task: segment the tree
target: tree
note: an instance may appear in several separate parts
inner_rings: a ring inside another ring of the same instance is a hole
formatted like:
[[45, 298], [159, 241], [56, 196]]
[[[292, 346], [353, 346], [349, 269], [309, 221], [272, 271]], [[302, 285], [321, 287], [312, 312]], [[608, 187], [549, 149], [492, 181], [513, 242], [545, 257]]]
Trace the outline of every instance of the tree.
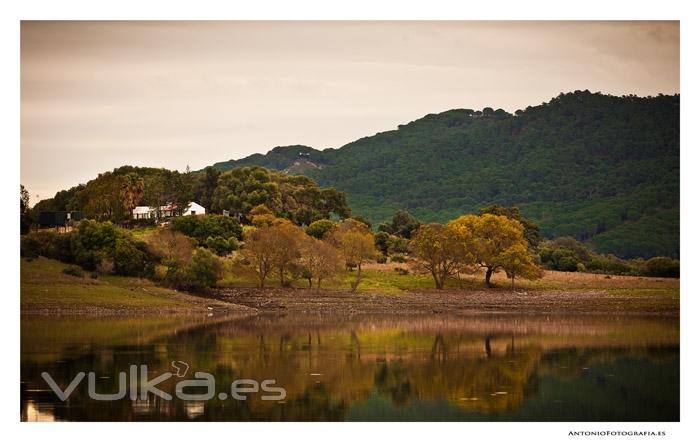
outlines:
[[31, 225], [31, 219], [29, 211], [30, 198], [28, 192], [24, 186], [20, 183], [20, 233], [24, 234], [28, 233]]
[[123, 175], [110, 172], [105, 172], [93, 180], [89, 181], [86, 185], [75, 197], [86, 218], [94, 219], [100, 221], [107, 221], [118, 222], [129, 218], [133, 210], [144, 191], [144, 182], [142, 178], [133, 173]]
[[266, 226], [270, 226], [280, 221], [281, 219], [276, 217], [272, 211], [268, 207], [263, 204], [260, 204], [256, 206], [249, 212], [248, 217], [252, 224], [257, 227]]
[[355, 280], [351, 285], [352, 292], [355, 292], [361, 281], [362, 264], [367, 260], [373, 258], [376, 252], [374, 244], [374, 237], [365, 224], [352, 219], [347, 219], [338, 225], [338, 228], [333, 232], [332, 242], [341, 252], [345, 259], [347, 265], [357, 266], [357, 271]]
[[241, 251], [243, 257], [250, 262], [259, 279], [259, 287], [263, 289], [267, 277], [274, 267], [276, 254], [277, 245], [273, 236], [269, 234], [270, 226], [262, 226], [264, 227], [254, 228], [246, 231], [244, 235], [245, 241], [244, 246]]
[[512, 290], [515, 290], [515, 278], [518, 276], [531, 280], [537, 279], [541, 277], [541, 270], [535, 262], [526, 245], [522, 243], [516, 243], [501, 253], [500, 262], [507, 275], [511, 280]]
[[407, 211], [402, 210], [395, 213], [390, 223], [382, 223], [378, 228], [379, 231], [387, 232], [387, 233], [405, 238], [410, 239], [413, 232], [420, 226], [420, 222]]
[[527, 248], [527, 242], [524, 236], [524, 229], [521, 223], [501, 215], [484, 214], [480, 216], [472, 215], [464, 215], [448, 223], [448, 227], [452, 228], [475, 265], [485, 269], [485, 283], [490, 286], [492, 274], [503, 267], [504, 252], [510, 248], [519, 244], [524, 244]]
[[391, 245], [391, 236], [388, 232], [380, 231], [375, 234], [375, 245], [384, 256], [387, 256], [389, 249]]
[[268, 227], [264, 232], [271, 237], [271, 242], [275, 244], [274, 252], [272, 255], [272, 265], [277, 269], [280, 280], [280, 285], [284, 287], [288, 285], [285, 276], [286, 272], [291, 270], [292, 266], [300, 256], [300, 243], [306, 235], [303, 230], [299, 227], [286, 220], [282, 220], [284, 221]]
[[128, 212], [126, 217], [128, 218], [131, 212], [137, 205], [144, 191], [144, 180], [138, 175], [134, 173], [130, 173], [125, 175], [121, 176], [122, 188], [122, 196], [124, 201], [123, 203]]
[[217, 186], [219, 177], [222, 173], [210, 166], [204, 170], [204, 174], [199, 179], [195, 180], [193, 187], [194, 200], [198, 202], [207, 208], [212, 209], [212, 197]]
[[419, 227], [410, 243], [411, 253], [421, 260], [421, 267], [430, 272], [434, 280], [437, 289], [442, 289], [447, 279], [458, 272], [462, 265], [467, 260], [465, 249], [452, 228], [439, 224], [426, 224]]
[[267, 206], [275, 216], [288, 219], [299, 225], [308, 225], [317, 219], [330, 218], [332, 213], [342, 217], [349, 216], [350, 211], [343, 193], [331, 188], [320, 188], [316, 182], [306, 176], [293, 176], [259, 167], [240, 167], [223, 173], [219, 176], [217, 186], [212, 197], [212, 210], [227, 210], [247, 218], [252, 209], [261, 204]]
[[188, 174], [181, 174], [177, 171], [172, 171], [165, 169], [156, 169], [155, 172], [148, 174], [145, 179], [144, 193], [141, 201], [150, 206], [156, 208], [157, 214], [160, 218], [161, 207], [167, 205], [171, 205], [173, 212], [177, 215], [181, 215], [192, 198], [192, 194], [193, 178]]
[[323, 239], [336, 227], [336, 223], [330, 220], [326, 219], [323, 219], [312, 222], [306, 229], [306, 234], [313, 237], [317, 239]]
[[342, 254], [330, 244], [324, 241], [311, 237], [306, 239], [301, 243], [300, 252], [300, 263], [304, 273], [309, 282], [310, 289], [314, 279], [318, 290], [321, 286], [321, 282], [325, 279], [331, 278], [342, 273], [345, 267], [345, 263]]
[[147, 238], [147, 244], [151, 253], [160, 258], [162, 263], [168, 267], [168, 271], [171, 272], [186, 265], [190, 260], [196, 244], [195, 240], [181, 233], [170, 228], [161, 228]]
[[518, 207], [506, 207], [495, 205], [489, 206], [479, 210], [479, 215], [489, 214], [506, 216], [508, 218], [516, 220], [522, 224], [524, 228], [524, 235], [531, 247], [537, 247], [542, 240], [542, 237], [539, 226], [527, 218], [523, 217]]

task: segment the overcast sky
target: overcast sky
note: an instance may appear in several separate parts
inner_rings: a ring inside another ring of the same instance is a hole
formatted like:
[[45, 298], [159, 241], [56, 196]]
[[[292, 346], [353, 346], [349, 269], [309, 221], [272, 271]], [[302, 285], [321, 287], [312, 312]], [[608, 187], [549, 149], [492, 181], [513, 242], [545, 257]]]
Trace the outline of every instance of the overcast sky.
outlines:
[[563, 91], [586, 89], [607, 93], [649, 95], [679, 92], [679, 26], [677, 22], [23, 22], [21, 29], [21, 181], [29, 190], [33, 203], [79, 183], [124, 164], [194, 170], [221, 161], [267, 151], [278, 145], [303, 144], [318, 148], [336, 148], [361, 137], [385, 131], [428, 114], [458, 108], [500, 107], [510, 112], [546, 101]]

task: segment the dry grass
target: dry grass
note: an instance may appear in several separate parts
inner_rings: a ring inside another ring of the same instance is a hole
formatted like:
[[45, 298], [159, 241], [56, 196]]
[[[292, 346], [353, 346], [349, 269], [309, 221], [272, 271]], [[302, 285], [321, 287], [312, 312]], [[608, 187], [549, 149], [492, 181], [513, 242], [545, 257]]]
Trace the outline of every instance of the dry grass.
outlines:
[[190, 295], [158, 286], [149, 280], [111, 275], [101, 275], [94, 279], [88, 276], [78, 277], [65, 274], [61, 272], [67, 265], [57, 261], [44, 258], [40, 258], [30, 261], [22, 260], [20, 266], [20, 302], [22, 313], [51, 314], [74, 314], [78, 313], [101, 314], [134, 314], [208, 312], [210, 309], [227, 310], [238, 308], [221, 302]]

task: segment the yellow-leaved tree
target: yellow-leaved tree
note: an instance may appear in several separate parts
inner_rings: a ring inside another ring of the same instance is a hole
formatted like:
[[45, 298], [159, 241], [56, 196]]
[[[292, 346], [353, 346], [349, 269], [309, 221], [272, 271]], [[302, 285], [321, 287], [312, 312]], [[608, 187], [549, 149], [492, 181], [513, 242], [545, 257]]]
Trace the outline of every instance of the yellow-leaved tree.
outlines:
[[351, 290], [354, 292], [357, 288], [361, 280], [362, 264], [376, 255], [376, 250], [374, 240], [374, 235], [370, 232], [369, 227], [365, 224], [352, 219], [346, 219], [335, 228], [330, 239], [331, 244], [338, 248], [344, 257], [347, 265], [357, 267], [356, 279], [351, 284]]
[[525, 244], [518, 243], [503, 251], [499, 260], [508, 277], [511, 279], [511, 288], [515, 291], [515, 276], [531, 280], [539, 279], [542, 275], [542, 271], [536, 263], [534, 258], [527, 248]]
[[528, 244], [524, 236], [524, 229], [522, 224], [516, 220], [499, 215], [484, 214], [479, 216], [475, 215], [464, 215], [448, 223], [448, 227], [453, 229], [462, 246], [470, 253], [466, 255], [471, 262], [464, 262], [483, 268], [485, 272], [485, 281], [487, 285], [491, 285], [491, 278], [494, 273], [508, 265], [517, 273], [525, 274], [524, 269], [530, 265], [525, 256], [529, 256]]
[[413, 255], [419, 259], [419, 266], [430, 273], [434, 280], [437, 289], [442, 289], [447, 279], [452, 275], [456, 274], [462, 266], [468, 260], [465, 248], [452, 228], [439, 224], [425, 224], [420, 226], [414, 235], [410, 243], [410, 248]]

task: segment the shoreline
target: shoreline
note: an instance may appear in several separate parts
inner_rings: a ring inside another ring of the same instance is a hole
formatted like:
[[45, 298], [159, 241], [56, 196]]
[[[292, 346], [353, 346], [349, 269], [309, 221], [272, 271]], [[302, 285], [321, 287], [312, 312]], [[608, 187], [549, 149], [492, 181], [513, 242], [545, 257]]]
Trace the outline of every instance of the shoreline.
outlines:
[[238, 304], [265, 312], [310, 313], [345, 315], [362, 314], [454, 314], [458, 315], [507, 314], [585, 314], [608, 315], [651, 315], [678, 316], [680, 312], [679, 297], [669, 297], [654, 293], [644, 294], [612, 294], [599, 290], [542, 291], [536, 290], [516, 292], [500, 289], [462, 290], [415, 290], [397, 294], [352, 293], [346, 290], [282, 289], [275, 288], [257, 289], [226, 288], [216, 290], [214, 295], [217, 300]]
[[62, 272], [66, 265], [57, 261], [41, 258], [21, 264], [20, 315], [102, 317], [106, 316], [209, 315], [282, 313], [287, 314], [320, 314], [338, 316], [351, 316], [359, 314], [397, 315], [495, 315], [512, 314], [529, 315], [560, 314], [680, 316], [680, 280], [638, 277], [611, 277], [593, 274], [546, 272], [543, 279], [535, 281], [520, 281], [516, 290], [512, 291], [503, 275], [494, 275], [495, 287], [488, 288], [483, 285], [478, 274], [458, 280], [455, 286], [441, 290], [416, 286], [425, 283], [425, 277], [418, 275], [397, 276], [390, 265], [373, 265], [367, 272], [365, 285], [353, 294], [342, 281], [334, 281], [336, 286], [319, 290], [305, 287], [279, 287], [259, 288], [240, 286], [250, 282], [238, 281], [231, 285], [215, 288], [204, 294], [190, 293], [162, 287], [150, 280], [101, 274], [97, 279], [67, 275]]
[[101, 306], [93, 305], [67, 306], [63, 304], [36, 304], [20, 307], [21, 316], [142, 316], [165, 315], [190, 316], [213, 315], [217, 316], [235, 314], [249, 315], [272, 314], [320, 314], [338, 316], [371, 315], [448, 315], [467, 316], [490, 315], [567, 315], [636, 316], [645, 315], [678, 317], [680, 313], [680, 299], [654, 294], [612, 294], [598, 290], [544, 291], [537, 290], [516, 292], [500, 289], [466, 290], [418, 290], [395, 294], [371, 293], [366, 292], [354, 293], [347, 290], [322, 290], [291, 288], [219, 288], [208, 295], [182, 294], [191, 305], [185, 306]]

